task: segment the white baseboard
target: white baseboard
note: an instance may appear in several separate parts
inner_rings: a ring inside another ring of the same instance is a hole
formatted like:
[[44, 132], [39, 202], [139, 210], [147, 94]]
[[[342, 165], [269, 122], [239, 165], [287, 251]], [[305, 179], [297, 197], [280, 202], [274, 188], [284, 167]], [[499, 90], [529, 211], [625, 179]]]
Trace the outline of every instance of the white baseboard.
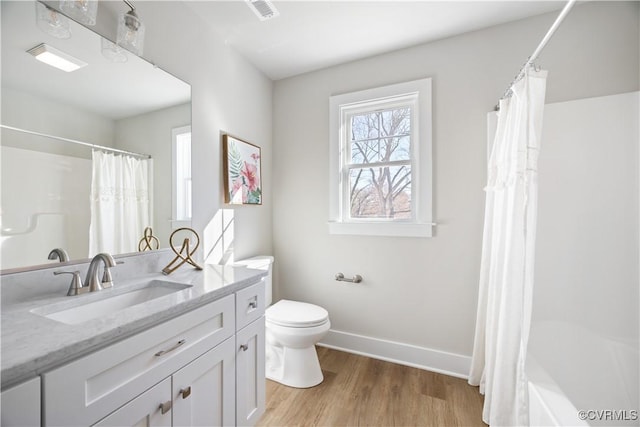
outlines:
[[467, 379], [471, 361], [471, 357], [412, 345], [380, 339], [334, 330], [330, 330], [318, 345], [334, 349], [400, 364], [427, 370], [452, 376]]

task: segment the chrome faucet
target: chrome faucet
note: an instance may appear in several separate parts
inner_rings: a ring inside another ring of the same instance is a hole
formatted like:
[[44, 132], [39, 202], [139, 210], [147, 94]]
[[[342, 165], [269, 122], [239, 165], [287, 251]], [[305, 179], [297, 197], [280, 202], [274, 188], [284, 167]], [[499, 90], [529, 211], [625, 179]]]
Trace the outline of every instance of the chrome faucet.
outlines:
[[48, 259], [51, 260], [59, 259], [60, 262], [68, 262], [69, 260], [69, 256], [67, 252], [63, 249], [61, 248], [56, 248], [52, 250], [51, 250], [49, 254], [48, 255]]
[[[109, 268], [116, 266], [116, 262], [110, 254], [106, 253], [98, 253], [92, 260], [89, 266], [84, 286], [89, 288], [89, 292], [101, 291], [104, 288], [108, 288], [113, 285]], [[98, 268], [101, 261], [104, 265], [104, 273], [102, 283], [98, 277]]]

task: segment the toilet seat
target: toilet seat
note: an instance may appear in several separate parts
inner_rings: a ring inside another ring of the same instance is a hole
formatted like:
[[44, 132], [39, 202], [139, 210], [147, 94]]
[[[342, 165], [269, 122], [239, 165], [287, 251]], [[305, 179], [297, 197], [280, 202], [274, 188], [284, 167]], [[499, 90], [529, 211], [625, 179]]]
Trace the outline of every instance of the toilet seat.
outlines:
[[276, 325], [294, 328], [306, 328], [318, 326], [325, 324], [328, 320], [328, 312], [323, 308], [312, 304], [287, 300], [281, 300], [266, 309], [266, 321]]

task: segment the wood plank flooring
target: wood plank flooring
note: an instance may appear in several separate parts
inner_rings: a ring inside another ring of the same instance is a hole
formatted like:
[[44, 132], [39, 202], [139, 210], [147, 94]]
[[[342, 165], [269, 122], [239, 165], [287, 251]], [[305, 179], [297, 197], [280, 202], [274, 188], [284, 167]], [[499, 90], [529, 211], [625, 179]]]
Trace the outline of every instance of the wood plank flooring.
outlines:
[[481, 419], [483, 399], [477, 388], [467, 384], [466, 380], [325, 348], [318, 347], [318, 354], [325, 378], [323, 383], [310, 389], [295, 389], [267, 380], [266, 399], [266, 411], [258, 423], [260, 427], [291, 426], [486, 426]]

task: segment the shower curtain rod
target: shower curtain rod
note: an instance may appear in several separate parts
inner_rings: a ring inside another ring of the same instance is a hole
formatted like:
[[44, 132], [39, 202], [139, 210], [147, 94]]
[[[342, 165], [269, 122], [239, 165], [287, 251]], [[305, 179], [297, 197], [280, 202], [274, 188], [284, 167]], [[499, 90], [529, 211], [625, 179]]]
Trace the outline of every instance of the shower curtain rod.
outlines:
[[544, 48], [564, 19], [576, 2], [578, 0], [569, 0], [560, 13], [546, 34], [532, 54], [527, 60], [500, 99], [504, 99], [510, 96], [511, 89], [515, 83], [519, 81], [523, 77], [528, 66], [532, 65]]
[[33, 131], [31, 131], [15, 127], [0, 124], [0, 128], [3, 128], [16, 131], [38, 136], [50, 138], [61, 141], [66, 142], [72, 143], [89, 147], [99, 150], [122, 154], [145, 159], [151, 159], [151, 155], [132, 152], [90, 143], [72, 139], [65, 138]]

